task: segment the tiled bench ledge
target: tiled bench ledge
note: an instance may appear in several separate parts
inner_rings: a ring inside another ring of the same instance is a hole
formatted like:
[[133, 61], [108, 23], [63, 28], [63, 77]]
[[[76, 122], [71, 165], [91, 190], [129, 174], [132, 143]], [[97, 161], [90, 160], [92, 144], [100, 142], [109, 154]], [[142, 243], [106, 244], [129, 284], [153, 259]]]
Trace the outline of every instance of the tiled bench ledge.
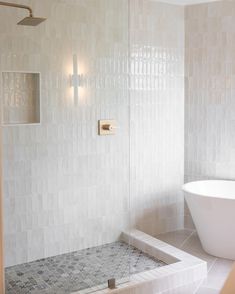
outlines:
[[[193, 283], [193, 282], [201, 280], [207, 276], [207, 263], [204, 261], [155, 238], [137, 230], [132, 230], [132, 231], [122, 233], [122, 240], [150, 255], [167, 263], [168, 265], [148, 271], [133, 275], [131, 275], [129, 282], [118, 285], [117, 289], [111, 290], [110, 289], [98, 290], [100, 287], [96, 287], [89, 289], [90, 293], [94, 292], [97, 294], [117, 294], [157, 294], [174, 288]], [[77, 292], [78, 294], [82, 292]]]

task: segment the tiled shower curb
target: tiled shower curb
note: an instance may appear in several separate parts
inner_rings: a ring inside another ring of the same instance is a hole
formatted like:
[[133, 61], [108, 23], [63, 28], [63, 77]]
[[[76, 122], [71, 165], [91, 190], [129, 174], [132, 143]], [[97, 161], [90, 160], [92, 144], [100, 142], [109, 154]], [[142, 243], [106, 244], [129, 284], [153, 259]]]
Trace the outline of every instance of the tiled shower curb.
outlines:
[[[132, 275], [129, 282], [119, 285], [117, 289], [112, 290], [108, 289], [98, 290], [99, 287], [90, 288], [89, 293], [95, 292], [97, 294], [105, 294], [110, 293], [117, 294], [155, 294], [195, 282], [201, 280], [207, 276], [207, 263], [204, 261], [166, 243], [137, 230], [131, 230], [133, 231], [123, 233], [121, 239], [140, 250], [168, 264], [168, 265], [148, 271]], [[73, 294], [78, 294], [83, 293], [80, 291]]]

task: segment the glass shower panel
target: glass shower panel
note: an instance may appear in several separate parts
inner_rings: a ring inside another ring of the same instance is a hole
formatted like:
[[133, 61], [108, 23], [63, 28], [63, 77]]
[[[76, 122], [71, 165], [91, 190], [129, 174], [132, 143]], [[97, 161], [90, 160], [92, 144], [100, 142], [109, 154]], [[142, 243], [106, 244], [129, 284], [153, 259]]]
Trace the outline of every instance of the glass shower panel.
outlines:
[[[85, 28], [77, 24], [72, 54], [76, 54], [77, 64], [77, 70], [79, 77], [78, 98], [78, 107], [74, 110], [79, 122], [78, 123], [82, 133], [77, 139], [77, 144], [79, 156], [77, 164], [79, 173], [74, 180], [75, 191], [80, 190], [84, 203], [83, 207], [79, 207], [81, 215], [79, 229], [80, 237], [84, 245], [84, 267], [80, 278], [84, 285], [85, 293], [109, 286], [111, 288], [129, 279], [129, 258], [130, 252], [128, 244], [121, 241], [121, 233], [129, 228], [129, 132], [129, 103], [128, 72], [129, 34], [128, 23], [128, 0], [94, 0], [82, 2], [86, 7], [86, 23]], [[79, 32], [81, 37], [77, 38]], [[82, 164], [83, 168], [78, 167]]]
[[27, 15], [27, 11], [8, 7], [0, 7], [0, 18], [4, 31], [0, 32], [1, 51], [0, 56], [1, 105], [3, 138], [4, 228], [6, 288], [6, 293], [21, 293], [22, 289], [27, 293], [55, 293], [59, 294], [76, 293], [89, 293], [108, 287], [113, 288], [130, 279], [130, 254], [133, 250], [122, 240], [122, 232], [129, 230], [130, 210], [130, 163], [130, 131], [128, 74], [129, 62], [129, 0], [55, 0], [45, 1], [31, 0], [26, 3], [32, 8], [35, 14], [47, 19], [36, 26], [17, 26], [18, 22]]

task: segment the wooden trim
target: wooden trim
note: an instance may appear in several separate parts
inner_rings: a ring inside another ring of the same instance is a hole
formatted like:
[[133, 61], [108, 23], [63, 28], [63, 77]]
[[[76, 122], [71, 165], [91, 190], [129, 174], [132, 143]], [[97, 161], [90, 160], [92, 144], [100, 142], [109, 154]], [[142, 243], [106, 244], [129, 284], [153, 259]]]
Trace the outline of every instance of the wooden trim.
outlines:
[[0, 293], [3, 294], [5, 293], [5, 286], [4, 267], [4, 263], [3, 244], [3, 202], [3, 190], [2, 171], [2, 128], [0, 125]]
[[234, 266], [226, 281], [222, 290], [220, 293], [221, 294], [234, 294], [235, 292], [235, 266]]

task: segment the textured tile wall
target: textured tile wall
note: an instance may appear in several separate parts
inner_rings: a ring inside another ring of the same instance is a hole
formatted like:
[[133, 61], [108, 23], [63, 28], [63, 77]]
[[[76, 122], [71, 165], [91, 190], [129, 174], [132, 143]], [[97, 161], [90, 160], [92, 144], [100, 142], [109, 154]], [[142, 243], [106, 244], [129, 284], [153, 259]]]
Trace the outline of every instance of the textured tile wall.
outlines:
[[40, 73], [8, 72], [2, 72], [2, 92], [3, 122], [5, 124], [11, 124], [40, 123]]
[[135, 227], [152, 235], [178, 229], [183, 227], [184, 211], [183, 199], [181, 191], [184, 175], [184, 43], [184, 8], [148, 0], [131, 1], [130, 36], [131, 44], [130, 51], [131, 87], [130, 91], [131, 111], [131, 192], [132, 219]]
[[[234, 24], [235, 20], [235, 2], [227, 0], [213, 3], [186, 7], [185, 17], [186, 37], [185, 44], [186, 48], [185, 69], [186, 67], [185, 117], [185, 182], [202, 179], [235, 179], [235, 102], [234, 98], [235, 90], [235, 28]], [[187, 228], [192, 226], [191, 218], [186, 206], [186, 211], [185, 224]]]
[[[180, 187], [183, 182], [184, 98], [184, 8], [145, 0], [130, 0], [130, 32], [128, 28], [128, 0], [58, 0], [42, 1], [32, 0], [27, 2], [36, 10], [37, 14], [49, 18], [41, 26], [34, 28], [27, 28], [16, 26], [16, 22], [24, 16], [23, 12], [5, 8], [0, 10], [1, 25], [0, 30], [0, 70], [4, 71], [8, 70], [41, 72], [41, 102], [42, 106], [41, 125], [36, 126], [4, 127], [4, 193], [6, 266], [115, 241], [122, 230], [129, 226], [129, 186], [131, 182], [131, 205], [132, 225], [148, 233], [155, 234], [183, 227], [183, 201]], [[84, 76], [83, 87], [79, 89], [80, 97], [78, 107], [73, 106], [72, 92], [69, 86], [69, 76], [72, 72], [72, 57], [75, 52], [78, 56], [79, 70]], [[97, 137], [97, 120], [103, 118], [116, 118], [120, 127], [116, 136], [104, 137]], [[128, 87], [128, 69], [131, 69], [130, 80], [130, 91]], [[131, 181], [128, 169], [131, 158]], [[131, 134], [129, 127], [131, 114]]]
[[[15, 25], [25, 15], [23, 11], [5, 8], [0, 8], [0, 44], [0, 71], [18, 71], [41, 72], [41, 100], [42, 106], [41, 125], [31, 126], [4, 127], [4, 174], [5, 248], [7, 266], [115, 241], [119, 236], [122, 230], [128, 228], [129, 218], [129, 94], [127, 85], [128, 29], [128, 2], [124, 0], [81, 0], [71, 1], [57, 0], [44, 1], [33, 0], [26, 2], [34, 7], [35, 14], [49, 18], [46, 22], [35, 28]], [[84, 87], [79, 89], [80, 98], [78, 106], [74, 106], [69, 80], [69, 76], [72, 72], [73, 53], [78, 54], [78, 64], [80, 73], [84, 74]], [[116, 136], [104, 137], [97, 136], [97, 121], [102, 118], [111, 118], [116, 119], [120, 128]]]

